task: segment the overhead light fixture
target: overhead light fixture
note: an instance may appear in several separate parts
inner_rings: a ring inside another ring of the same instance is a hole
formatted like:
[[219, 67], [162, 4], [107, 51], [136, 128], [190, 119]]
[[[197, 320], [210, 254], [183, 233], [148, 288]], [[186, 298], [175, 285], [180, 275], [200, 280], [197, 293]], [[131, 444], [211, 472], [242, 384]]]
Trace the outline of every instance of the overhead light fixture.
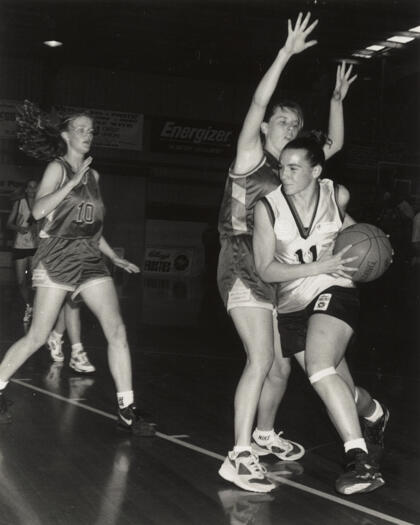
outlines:
[[361, 58], [368, 59], [372, 58], [372, 55], [367, 53], [365, 54], [357, 52], [353, 53], [352, 52], [352, 56]]
[[408, 30], [411, 32], [418, 33], [420, 33], [420, 26], [415, 26], [417, 27], [414, 27]]
[[370, 50], [376, 52], [380, 51], [386, 48], [384, 47], [386, 46], [380, 45], [374, 44], [376, 45], [371, 45], [365, 48], [368, 50]]
[[49, 47], [53, 48], [62, 46], [64, 44], [60, 41], [54, 40], [46, 40], [48, 41], [44, 41], [43, 44]]
[[387, 39], [387, 41], [401, 43], [401, 44], [405, 44], [414, 40], [414, 37], [399, 36], [397, 35], [395, 36], [393, 36]]

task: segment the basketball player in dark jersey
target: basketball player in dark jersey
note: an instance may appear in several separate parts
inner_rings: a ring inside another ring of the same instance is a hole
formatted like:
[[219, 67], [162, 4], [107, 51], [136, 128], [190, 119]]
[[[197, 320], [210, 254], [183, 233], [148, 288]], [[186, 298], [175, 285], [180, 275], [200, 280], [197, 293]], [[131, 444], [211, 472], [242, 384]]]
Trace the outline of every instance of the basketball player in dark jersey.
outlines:
[[[281, 73], [291, 57], [316, 44], [316, 41], [305, 42], [318, 22], [309, 23], [310, 13], [304, 18], [300, 13], [294, 27], [288, 20], [288, 36], [285, 44], [260, 82], [255, 92], [238, 140], [236, 157], [229, 172], [219, 216], [219, 229], [221, 245], [218, 268], [218, 285], [222, 298], [243, 343], [247, 357], [247, 361], [235, 394], [235, 445], [226, 458], [219, 471], [223, 478], [246, 490], [268, 493], [275, 485], [267, 478], [251, 445], [251, 434], [255, 416], [258, 408], [258, 429], [253, 433], [252, 440], [259, 446], [258, 453], [272, 453], [284, 460], [297, 460], [305, 453], [302, 446], [284, 438], [274, 432], [273, 425], [267, 426], [259, 423], [273, 417], [285, 391], [290, 370], [290, 360], [282, 357], [277, 327], [273, 321], [276, 287], [263, 281], [256, 271], [252, 250], [253, 215], [256, 202], [278, 186], [278, 159], [284, 146], [297, 135], [303, 124], [302, 112], [297, 104], [289, 102], [273, 104], [267, 109], [271, 97], [277, 85]], [[342, 102], [354, 77], [350, 78], [351, 68], [347, 70], [343, 65], [338, 68], [335, 88], [330, 107], [329, 135], [332, 141], [325, 147], [326, 156], [330, 157], [342, 148], [344, 131]], [[345, 253], [341, 253], [329, 264], [333, 269], [342, 264]]]
[[28, 333], [8, 350], [0, 365], [0, 387], [1, 419], [6, 422], [10, 420], [3, 392], [10, 378], [29, 357], [45, 343], [68, 293], [74, 298], [79, 295], [99, 320], [108, 343], [108, 361], [117, 391], [119, 428], [148, 436], [154, 433], [154, 426], [141, 416], [134, 403], [130, 353], [114, 284], [102, 255], [109, 257], [113, 264], [130, 273], [139, 273], [139, 268], [134, 264], [117, 256], [102, 235], [104, 208], [99, 188], [99, 174], [91, 167], [92, 157], [87, 157], [93, 138], [93, 122], [89, 115], [81, 113], [71, 115], [65, 118], [57, 125], [51, 124], [35, 106], [26, 102], [21, 112], [18, 122], [23, 151], [38, 158], [52, 158], [43, 175], [36, 197], [32, 212], [35, 219], [43, 221], [40, 232], [40, 243], [34, 259], [33, 285], [36, 289], [32, 323]]
[[343, 372], [342, 365], [347, 345], [357, 324], [359, 305], [358, 292], [351, 278], [352, 269], [341, 266], [327, 268], [333, 242], [340, 230], [355, 222], [346, 213], [349, 191], [341, 185], [336, 187], [331, 180], [319, 178], [326, 160], [319, 137], [311, 136], [294, 139], [285, 146], [280, 157], [280, 172], [281, 186], [269, 194], [256, 205], [253, 243], [256, 267], [261, 278], [267, 283], [279, 283], [277, 297], [278, 328], [280, 332], [283, 354], [287, 357], [295, 356], [306, 372], [312, 385], [323, 401], [344, 443], [347, 464], [345, 472], [336, 480], [336, 491], [346, 495], [375, 490], [384, 484], [382, 475], [368, 454], [367, 444], [362, 434], [355, 398], [358, 393], [363, 398], [367, 417], [365, 423], [367, 431], [375, 430], [380, 441], [388, 418], [387, 410], [362, 389], [354, 385], [346, 365]]

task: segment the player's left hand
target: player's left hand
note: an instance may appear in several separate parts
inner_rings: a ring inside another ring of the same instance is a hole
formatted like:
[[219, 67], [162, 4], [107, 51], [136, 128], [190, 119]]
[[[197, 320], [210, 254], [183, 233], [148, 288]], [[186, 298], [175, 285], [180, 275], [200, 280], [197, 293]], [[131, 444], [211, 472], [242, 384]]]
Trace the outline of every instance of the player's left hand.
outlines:
[[129, 273], [138, 273], [140, 272], [140, 268], [136, 265], [130, 262], [125, 259], [119, 257], [115, 257], [112, 261], [114, 265], [124, 270]]
[[351, 77], [350, 76], [354, 65], [350, 65], [346, 71], [346, 63], [344, 61], [338, 65], [336, 75], [336, 82], [333, 94], [333, 99], [337, 101], [342, 102], [346, 96], [350, 86], [357, 78], [357, 74]]

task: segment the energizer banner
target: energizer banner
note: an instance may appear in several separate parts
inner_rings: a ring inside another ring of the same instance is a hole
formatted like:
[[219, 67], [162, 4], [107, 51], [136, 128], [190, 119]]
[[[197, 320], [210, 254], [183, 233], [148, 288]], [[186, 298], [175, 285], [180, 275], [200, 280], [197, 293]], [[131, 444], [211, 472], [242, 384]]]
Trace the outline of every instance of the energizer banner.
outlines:
[[231, 157], [235, 154], [233, 148], [236, 142], [236, 130], [233, 125], [229, 124], [173, 118], [155, 118], [152, 120], [151, 135], [151, 152], [157, 152], [191, 154], [210, 156], [222, 156]]

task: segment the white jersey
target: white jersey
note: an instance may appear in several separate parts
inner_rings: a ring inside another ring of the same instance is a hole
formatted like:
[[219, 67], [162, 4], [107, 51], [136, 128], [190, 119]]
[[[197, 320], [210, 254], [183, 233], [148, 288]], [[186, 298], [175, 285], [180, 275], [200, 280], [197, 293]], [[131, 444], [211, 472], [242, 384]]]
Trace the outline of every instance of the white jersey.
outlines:
[[28, 228], [28, 232], [24, 233], [16, 232], [14, 244], [14, 249], [32, 249], [36, 248], [36, 230], [33, 217], [31, 221], [31, 210], [28, 203], [27, 198], [23, 198], [18, 201], [18, 205], [15, 223], [16, 225], [21, 227]]
[[[283, 192], [281, 186], [266, 196], [273, 214], [272, 219], [276, 240], [275, 259], [282, 263], [291, 264], [301, 264], [308, 263], [318, 260], [326, 252], [332, 252], [333, 243], [329, 244], [330, 241], [334, 241], [343, 224], [343, 220], [336, 201], [333, 181], [326, 179], [318, 180], [319, 190], [315, 210], [310, 224], [305, 228], [291, 201]], [[320, 293], [331, 286], [354, 287], [353, 281], [349, 278], [337, 277], [327, 274], [321, 274], [297, 279], [280, 283], [277, 295], [277, 309], [280, 314], [302, 310]]]

